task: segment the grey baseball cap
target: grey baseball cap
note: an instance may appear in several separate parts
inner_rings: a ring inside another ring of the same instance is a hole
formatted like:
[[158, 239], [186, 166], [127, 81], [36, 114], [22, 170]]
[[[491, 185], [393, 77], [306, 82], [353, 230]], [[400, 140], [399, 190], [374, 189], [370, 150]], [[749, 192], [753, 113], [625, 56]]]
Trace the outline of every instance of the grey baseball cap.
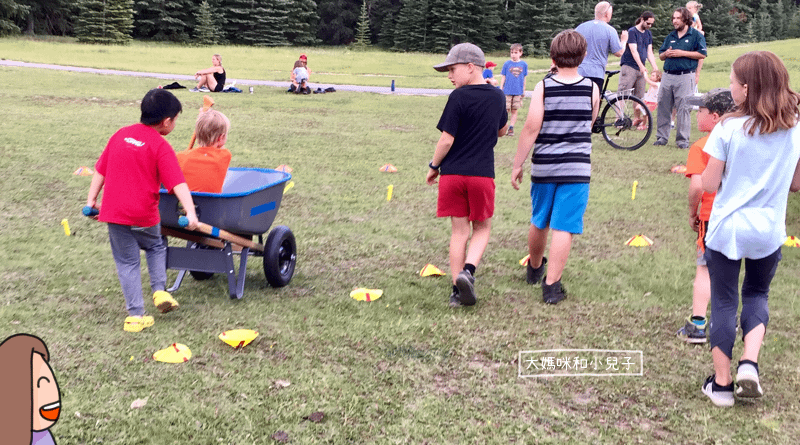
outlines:
[[477, 66], [484, 67], [485, 65], [485, 56], [483, 51], [476, 45], [469, 43], [462, 43], [452, 47], [447, 56], [445, 62], [434, 66], [435, 70], [442, 72], [448, 71], [448, 67], [455, 64], [462, 64], [471, 63]]
[[734, 110], [736, 106], [732, 98], [730, 90], [726, 88], [715, 88], [701, 96], [691, 96], [687, 99], [688, 105], [706, 108], [712, 113], [716, 113], [721, 116]]

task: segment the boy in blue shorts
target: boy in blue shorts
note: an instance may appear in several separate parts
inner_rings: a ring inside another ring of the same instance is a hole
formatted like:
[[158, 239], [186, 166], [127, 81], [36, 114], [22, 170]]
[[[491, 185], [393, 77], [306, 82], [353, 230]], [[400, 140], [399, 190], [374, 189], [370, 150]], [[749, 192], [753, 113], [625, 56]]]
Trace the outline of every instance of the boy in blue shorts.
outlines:
[[495, 186], [494, 181], [494, 148], [498, 138], [506, 134], [508, 117], [502, 91], [486, 83], [482, 75], [485, 64], [484, 53], [478, 46], [468, 43], [461, 43], [451, 49], [444, 63], [434, 66], [437, 71], [449, 73], [448, 78], [455, 85], [455, 89], [450, 95], [437, 127], [442, 132], [434, 153], [426, 179], [429, 186], [439, 182], [437, 217], [450, 217], [452, 230], [449, 252], [450, 268], [453, 279], [453, 288], [450, 298], [450, 307], [476, 304], [475, 271], [489, 241], [494, 205]]
[[583, 232], [583, 217], [588, 201], [590, 173], [591, 128], [599, 108], [599, 88], [591, 79], [578, 74], [578, 67], [586, 54], [587, 40], [579, 33], [571, 29], [560, 32], [551, 43], [550, 56], [558, 71], [555, 75], [547, 77], [536, 85], [526, 121], [521, 134], [513, 166], [511, 184], [517, 190], [522, 180], [523, 166], [532, 147], [531, 187], [532, 215], [528, 238], [529, 259], [527, 267], [527, 282], [533, 285], [542, 280], [548, 260], [544, 255], [548, 233], [552, 229], [549, 270], [542, 283], [543, 301], [549, 304], [556, 304], [566, 298], [560, 280], [569, 255], [573, 235]]

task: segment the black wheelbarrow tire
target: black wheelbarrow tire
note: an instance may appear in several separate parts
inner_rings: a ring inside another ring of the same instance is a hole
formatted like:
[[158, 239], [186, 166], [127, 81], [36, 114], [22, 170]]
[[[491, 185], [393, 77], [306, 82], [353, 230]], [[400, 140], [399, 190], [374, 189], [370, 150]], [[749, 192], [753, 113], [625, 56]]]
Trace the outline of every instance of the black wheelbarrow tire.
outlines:
[[[215, 274], [211, 272], [195, 271], [189, 271], [190, 275], [197, 281], [202, 281], [211, 279]], [[213, 247], [201, 244], [197, 244], [195, 247], [196, 249], [213, 250], [218, 250]]]
[[274, 228], [270, 232], [265, 244], [265, 249], [263, 257], [263, 264], [265, 276], [267, 281], [271, 286], [276, 288], [283, 287], [289, 284], [293, 275], [296, 263], [296, 244], [294, 235], [288, 227], [280, 225]]

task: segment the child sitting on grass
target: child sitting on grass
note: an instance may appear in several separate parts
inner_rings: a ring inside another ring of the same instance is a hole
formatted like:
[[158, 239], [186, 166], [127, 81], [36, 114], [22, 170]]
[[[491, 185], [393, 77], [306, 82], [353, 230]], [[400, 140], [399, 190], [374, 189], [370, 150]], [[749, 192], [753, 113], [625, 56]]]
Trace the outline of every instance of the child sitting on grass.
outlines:
[[222, 113], [213, 109], [202, 113], [198, 117], [195, 131], [197, 142], [200, 146], [192, 149], [177, 153], [178, 162], [186, 180], [187, 185], [191, 191], [213, 193], [221, 193], [227, 171], [232, 155], [225, 147], [230, 126], [230, 120]]
[[145, 251], [154, 303], [162, 313], [170, 312], [180, 306], [166, 290], [166, 246], [161, 235], [158, 205], [160, 185], [173, 192], [186, 210], [189, 230], [194, 230], [198, 223], [193, 201], [171, 145], [163, 138], [174, 129], [177, 116], [182, 110], [180, 101], [166, 89], [152, 89], [142, 99], [140, 123], [122, 128], [112, 136], [97, 162], [85, 205], [95, 208], [100, 190], [104, 190], [98, 221], [107, 222], [112, 253], [129, 315], [124, 321], [124, 331], [137, 332], [154, 324], [153, 316], [145, 316], [140, 267], [140, 249]]

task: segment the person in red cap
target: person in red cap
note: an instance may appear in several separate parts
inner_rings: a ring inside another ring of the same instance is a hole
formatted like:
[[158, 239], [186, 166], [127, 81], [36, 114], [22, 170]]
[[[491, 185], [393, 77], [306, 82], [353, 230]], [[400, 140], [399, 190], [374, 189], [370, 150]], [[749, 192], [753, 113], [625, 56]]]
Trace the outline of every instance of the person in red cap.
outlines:
[[[300, 54], [298, 62], [301, 62], [306, 71], [307, 75], [308, 75], [305, 80], [307, 86], [310, 76], [311, 72], [307, 65], [307, 54]], [[294, 69], [297, 66], [293, 66], [293, 69], [290, 76], [290, 79], [292, 83], [292, 87], [290, 87], [289, 92], [298, 91], [299, 87]]]
[[491, 61], [486, 61], [485, 69], [482, 74], [486, 82], [487, 83], [496, 87], [498, 84], [497, 80], [493, 77], [493, 68], [497, 66], [497, 64]]

